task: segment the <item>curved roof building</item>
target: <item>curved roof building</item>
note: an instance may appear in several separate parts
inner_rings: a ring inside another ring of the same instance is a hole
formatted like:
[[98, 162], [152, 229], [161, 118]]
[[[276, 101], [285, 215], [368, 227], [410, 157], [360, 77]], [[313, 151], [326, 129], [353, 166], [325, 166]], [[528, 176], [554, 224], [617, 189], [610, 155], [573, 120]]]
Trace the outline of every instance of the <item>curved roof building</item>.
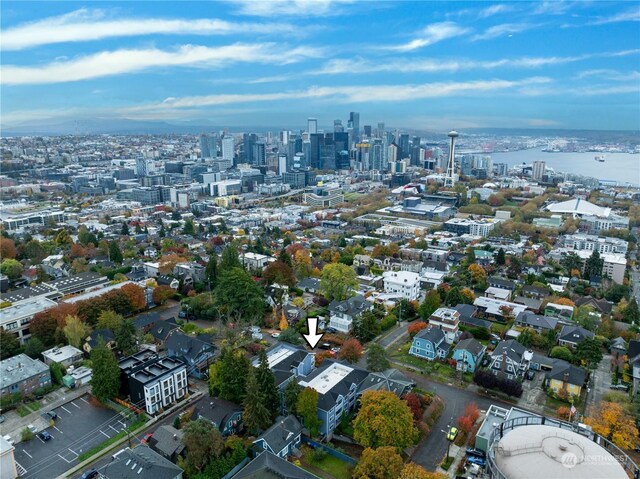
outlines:
[[624, 479], [628, 477], [624, 469], [612, 454], [588, 438], [575, 432], [545, 425], [532, 425], [513, 429], [503, 436], [494, 449], [494, 461], [502, 476], [508, 479], [561, 479]]
[[549, 204], [545, 209], [554, 213], [578, 215], [589, 215], [601, 217], [608, 217], [611, 213], [611, 208], [605, 207], [601, 207], [580, 198], [573, 198], [563, 202], [553, 203]]

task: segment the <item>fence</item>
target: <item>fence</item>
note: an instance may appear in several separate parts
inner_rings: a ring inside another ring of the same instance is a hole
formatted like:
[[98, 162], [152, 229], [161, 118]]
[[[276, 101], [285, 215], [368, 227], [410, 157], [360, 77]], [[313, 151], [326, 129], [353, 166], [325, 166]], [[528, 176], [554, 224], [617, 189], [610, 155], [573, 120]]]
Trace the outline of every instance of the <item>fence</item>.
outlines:
[[345, 454], [337, 450], [323, 444], [317, 442], [303, 435], [302, 438], [302, 442], [308, 445], [313, 448], [319, 448], [325, 451], [330, 455], [339, 459], [353, 466], [357, 465], [357, 461]]

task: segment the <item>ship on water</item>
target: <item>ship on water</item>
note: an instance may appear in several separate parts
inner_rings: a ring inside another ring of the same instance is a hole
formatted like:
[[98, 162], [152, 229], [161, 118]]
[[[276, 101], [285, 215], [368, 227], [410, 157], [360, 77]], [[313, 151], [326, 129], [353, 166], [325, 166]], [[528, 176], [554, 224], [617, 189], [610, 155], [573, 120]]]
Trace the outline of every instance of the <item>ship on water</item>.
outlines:
[[595, 156], [595, 160], [599, 162], [605, 162], [605, 157], [603, 156], [597, 155], [599, 156]]

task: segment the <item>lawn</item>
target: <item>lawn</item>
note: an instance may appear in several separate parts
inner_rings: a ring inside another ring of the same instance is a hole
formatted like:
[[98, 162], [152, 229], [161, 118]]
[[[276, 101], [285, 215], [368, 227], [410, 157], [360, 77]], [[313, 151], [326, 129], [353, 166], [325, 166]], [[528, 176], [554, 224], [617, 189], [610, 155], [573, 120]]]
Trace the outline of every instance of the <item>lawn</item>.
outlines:
[[339, 479], [351, 479], [351, 467], [345, 462], [337, 458], [327, 454], [320, 460], [315, 459], [312, 450], [306, 446], [302, 448], [303, 454], [301, 462], [302, 467], [315, 474], [324, 473], [321, 477]]
[[21, 417], [25, 417], [28, 415], [32, 413], [32, 411], [28, 409], [25, 405], [19, 405], [21, 406], [17, 407], [16, 411], [20, 416]]
[[40, 403], [38, 401], [34, 401], [27, 404], [27, 405], [33, 412], [38, 411], [41, 407]]
[[[409, 342], [394, 351], [390, 354], [390, 358], [413, 366], [431, 375], [433, 379], [443, 382], [449, 382], [456, 379], [459, 373], [455, 369], [454, 367], [438, 362], [433, 362], [413, 356], [408, 353], [411, 343]], [[464, 380], [468, 382], [472, 381], [472, 375], [468, 373], [464, 375]]]

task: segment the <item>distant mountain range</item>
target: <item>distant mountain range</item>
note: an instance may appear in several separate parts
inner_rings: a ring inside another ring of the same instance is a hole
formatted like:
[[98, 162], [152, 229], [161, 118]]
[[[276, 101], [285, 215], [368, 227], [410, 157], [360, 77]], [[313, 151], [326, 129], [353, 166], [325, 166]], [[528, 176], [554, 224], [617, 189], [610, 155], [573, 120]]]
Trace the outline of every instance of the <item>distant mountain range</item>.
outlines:
[[[203, 122], [170, 123], [162, 121], [144, 121], [125, 119], [109, 119], [94, 118], [88, 119], [43, 122], [39, 123], [32, 122], [22, 125], [2, 127], [0, 134], [4, 137], [41, 135], [46, 136], [111, 134], [120, 135], [167, 134], [198, 134], [204, 132], [220, 131], [225, 128], [232, 132], [246, 131], [257, 132], [275, 131], [280, 128], [270, 128], [262, 126], [228, 126], [208, 125]], [[562, 129], [480, 128], [467, 128], [460, 131], [470, 134], [504, 136], [526, 136], [539, 137], [544, 136], [577, 137], [595, 141], [638, 141], [639, 131], [607, 131]], [[427, 132], [428, 136], [439, 136], [443, 133]], [[425, 132], [414, 131], [418, 135]]]

